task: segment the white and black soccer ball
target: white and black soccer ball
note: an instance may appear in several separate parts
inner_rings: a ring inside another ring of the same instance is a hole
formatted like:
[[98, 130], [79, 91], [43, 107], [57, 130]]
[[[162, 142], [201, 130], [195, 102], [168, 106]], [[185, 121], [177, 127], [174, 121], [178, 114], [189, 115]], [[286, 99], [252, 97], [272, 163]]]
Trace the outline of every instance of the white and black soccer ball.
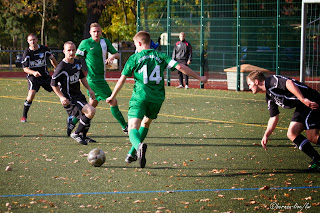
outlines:
[[91, 150], [88, 155], [87, 159], [90, 164], [95, 167], [100, 167], [105, 162], [106, 158], [106, 156], [102, 149], [94, 148], [96, 149]]

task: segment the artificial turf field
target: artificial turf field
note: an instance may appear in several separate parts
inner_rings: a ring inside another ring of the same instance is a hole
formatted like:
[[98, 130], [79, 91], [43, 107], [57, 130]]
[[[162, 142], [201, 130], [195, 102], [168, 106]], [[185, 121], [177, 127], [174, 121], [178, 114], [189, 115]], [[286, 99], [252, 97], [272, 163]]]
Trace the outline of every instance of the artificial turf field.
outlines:
[[[120, 126], [112, 116], [108, 104], [100, 102], [88, 135], [99, 142], [83, 146], [66, 136], [66, 121], [67, 115], [55, 94], [40, 89], [30, 109], [27, 123], [20, 123], [19, 119], [22, 115], [23, 103], [27, 94], [27, 83], [25, 79], [0, 79], [0, 155], [1, 159], [0, 182], [0, 212], [225, 212], [320, 212], [320, 173], [308, 173], [304, 172], [311, 160], [296, 148], [286, 137], [286, 130], [292, 114], [292, 110], [281, 110], [280, 121], [268, 145], [268, 151], [264, 151], [260, 144], [269, 116], [263, 93], [254, 95], [248, 92], [191, 89], [187, 90], [166, 87], [166, 99], [158, 118], [152, 124], [147, 137], [144, 142], [148, 144], [146, 168], [141, 169], [136, 161], [128, 165], [123, 161], [131, 145], [127, 136], [123, 133]], [[94, 148], [101, 148], [107, 155], [106, 163], [100, 168], [89, 166], [85, 155]], [[133, 84], [127, 83], [118, 96], [119, 107], [126, 118]], [[6, 172], [8, 165], [12, 170]], [[116, 83], [110, 82], [112, 88]]]

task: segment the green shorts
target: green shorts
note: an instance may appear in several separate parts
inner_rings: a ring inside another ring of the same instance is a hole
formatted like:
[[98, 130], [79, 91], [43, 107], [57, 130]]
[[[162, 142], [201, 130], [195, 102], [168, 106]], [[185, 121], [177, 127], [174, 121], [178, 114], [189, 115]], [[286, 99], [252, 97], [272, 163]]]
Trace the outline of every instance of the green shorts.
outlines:
[[153, 103], [144, 101], [130, 100], [129, 105], [128, 115], [128, 119], [135, 118], [143, 119], [144, 116], [148, 117], [150, 119], [156, 119], [158, 114], [160, 111], [162, 104], [163, 103]]
[[[89, 80], [87, 79], [89, 85], [91, 89], [95, 92], [96, 100], [98, 101], [102, 100], [106, 100], [112, 93], [112, 91], [109, 86], [107, 82], [104, 80], [94, 80], [96, 81]], [[87, 92], [88, 94], [89, 96], [89, 92]]]

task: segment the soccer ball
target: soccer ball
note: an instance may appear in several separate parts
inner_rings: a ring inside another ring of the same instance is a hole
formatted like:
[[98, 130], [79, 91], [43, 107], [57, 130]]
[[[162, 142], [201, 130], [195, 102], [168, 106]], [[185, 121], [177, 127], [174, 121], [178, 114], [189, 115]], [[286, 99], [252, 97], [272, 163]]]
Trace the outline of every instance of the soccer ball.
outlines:
[[104, 163], [106, 159], [106, 155], [105, 154], [101, 149], [96, 148], [92, 150], [91, 150], [88, 155], [87, 159], [90, 164], [95, 167], [99, 167]]

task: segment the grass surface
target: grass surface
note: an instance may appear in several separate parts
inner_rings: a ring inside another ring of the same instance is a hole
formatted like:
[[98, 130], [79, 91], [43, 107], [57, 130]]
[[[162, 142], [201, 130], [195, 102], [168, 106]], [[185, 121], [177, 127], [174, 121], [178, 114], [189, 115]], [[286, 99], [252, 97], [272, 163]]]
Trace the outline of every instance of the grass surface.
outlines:
[[[101, 101], [89, 132], [91, 137], [99, 142], [84, 147], [66, 136], [66, 121], [67, 115], [55, 94], [40, 90], [30, 109], [27, 123], [20, 123], [25, 98], [27, 94], [27, 82], [23, 79], [0, 79], [0, 148], [1, 163], [0, 178], [0, 212], [180, 212], [253, 212], [285, 211], [320, 212], [319, 185], [319, 173], [306, 173], [302, 171], [307, 168], [310, 159], [297, 149], [286, 137], [286, 130], [292, 114], [292, 110], [281, 110], [280, 121], [268, 145], [268, 151], [264, 151], [259, 144], [269, 117], [263, 94], [255, 95], [245, 92], [191, 89], [187, 90], [180, 90], [170, 87], [166, 88], [167, 97], [159, 116], [152, 124], [148, 135], [145, 141], [148, 145], [146, 169], [139, 168], [138, 163], [127, 164], [123, 161], [131, 145], [127, 136], [123, 134], [120, 126], [112, 116], [108, 105]], [[100, 148], [106, 152], [107, 158], [106, 163], [100, 168], [91, 167], [86, 160], [86, 153], [95, 148]], [[133, 84], [126, 84], [118, 98], [119, 107], [126, 117]], [[6, 171], [8, 165], [12, 170]]]

